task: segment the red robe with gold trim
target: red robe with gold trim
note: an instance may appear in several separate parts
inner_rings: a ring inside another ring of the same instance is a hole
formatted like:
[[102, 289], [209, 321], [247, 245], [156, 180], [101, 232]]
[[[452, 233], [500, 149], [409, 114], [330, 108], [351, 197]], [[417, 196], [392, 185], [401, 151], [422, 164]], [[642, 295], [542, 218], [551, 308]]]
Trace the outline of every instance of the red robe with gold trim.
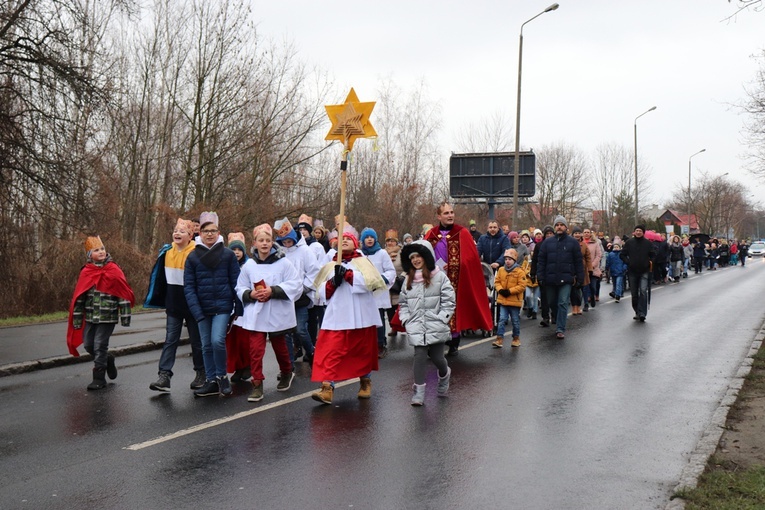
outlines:
[[[494, 326], [480, 259], [475, 243], [469, 230], [455, 223], [451, 230], [446, 234], [447, 252], [447, 264], [445, 268], [446, 273], [455, 290], [456, 298], [456, 310], [450, 322], [451, 332], [459, 332], [465, 330], [492, 330]], [[442, 237], [440, 224], [427, 231], [424, 238], [430, 242], [435, 248]]]

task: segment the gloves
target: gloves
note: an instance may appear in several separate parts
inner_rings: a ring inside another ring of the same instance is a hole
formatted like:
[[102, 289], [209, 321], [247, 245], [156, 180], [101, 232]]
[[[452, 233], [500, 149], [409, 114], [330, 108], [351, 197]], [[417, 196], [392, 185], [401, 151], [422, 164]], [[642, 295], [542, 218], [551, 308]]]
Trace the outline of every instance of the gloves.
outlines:
[[502, 289], [498, 291], [498, 293], [499, 295], [506, 298], [510, 297], [511, 295], [510, 291], [507, 289]]
[[335, 265], [335, 273], [333, 277], [332, 276], [332, 281], [333, 285], [337, 288], [343, 283], [345, 274], [347, 270], [344, 266], [340, 265]]

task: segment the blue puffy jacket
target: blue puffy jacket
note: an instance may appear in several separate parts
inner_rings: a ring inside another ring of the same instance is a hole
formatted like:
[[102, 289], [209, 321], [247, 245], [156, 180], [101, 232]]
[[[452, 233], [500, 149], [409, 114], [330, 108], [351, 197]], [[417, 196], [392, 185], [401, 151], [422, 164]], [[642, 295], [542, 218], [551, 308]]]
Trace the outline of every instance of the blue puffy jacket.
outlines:
[[211, 249], [199, 242], [188, 257], [184, 272], [184, 293], [191, 313], [197, 321], [202, 321], [207, 316], [236, 313], [240, 317], [243, 312], [243, 307], [236, 295], [235, 289], [240, 270], [236, 255], [219, 241]]
[[627, 266], [622, 260], [619, 255], [620, 251], [615, 250], [607, 254], [606, 265], [606, 269], [610, 271], [611, 276], [622, 276], [626, 275], [627, 270]]
[[580, 244], [576, 239], [566, 234], [561, 235], [557, 234], [544, 240], [540, 248], [537, 266], [537, 278], [540, 284], [554, 286], [558, 286], [577, 283], [581, 284], [585, 281], [583, 259]]
[[511, 248], [511, 243], [505, 234], [499, 229], [497, 235], [491, 236], [488, 232], [481, 235], [477, 243], [477, 249], [482, 262], [489, 264], [497, 263], [501, 266], [504, 265], [504, 251]]

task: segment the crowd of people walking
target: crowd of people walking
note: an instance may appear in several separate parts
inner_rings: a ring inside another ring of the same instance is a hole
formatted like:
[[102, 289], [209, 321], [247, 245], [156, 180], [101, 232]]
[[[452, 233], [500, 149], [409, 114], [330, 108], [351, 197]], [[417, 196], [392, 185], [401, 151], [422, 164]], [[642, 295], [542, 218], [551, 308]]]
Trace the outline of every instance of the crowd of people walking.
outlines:
[[[303, 214], [295, 226], [286, 218], [253, 227], [249, 251], [243, 231], [223, 234], [217, 213], [205, 212], [193, 220], [179, 219], [172, 232], [172, 242], [162, 247], [153, 268], [144, 307], [166, 310], [166, 331], [156, 381], [149, 383], [149, 390], [170, 393], [177, 349], [184, 324], [188, 333], [195, 376], [189, 387], [196, 397], [231, 396], [233, 384], [250, 384], [249, 402], [264, 400], [268, 386], [262, 365], [269, 341], [279, 367], [275, 391], [289, 391], [295, 378], [295, 363], [307, 363], [318, 388], [311, 397], [322, 404], [332, 404], [336, 382], [359, 378], [358, 399], [372, 396], [372, 374], [388, 353], [388, 339], [403, 333], [414, 350], [411, 405], [423, 406], [429, 362], [437, 368], [437, 396], [447, 396], [452, 373], [447, 358], [459, 355], [461, 336], [470, 331], [496, 333], [492, 348], [505, 348], [504, 337], [509, 325], [512, 349], [521, 347], [521, 316], [538, 322], [541, 328], [553, 327], [555, 339], [565, 339], [569, 311], [574, 317], [598, 307], [602, 284], [612, 284], [609, 294], [617, 304], [629, 289], [635, 321], [646, 322], [653, 284], [680, 283], [689, 273], [746, 263], [750, 248], [747, 241], [658, 234], [638, 223], [629, 235], [611, 237], [570, 223], [560, 215], [549, 226], [514, 232], [490, 220], [483, 235], [472, 219], [467, 229], [456, 223], [453, 206], [445, 201], [435, 209], [436, 224], [424, 224], [420, 235], [405, 234], [400, 240], [396, 230], [386, 230], [382, 245], [376, 231], [366, 227], [360, 233], [344, 218], [336, 218], [333, 230]], [[80, 343], [95, 360], [89, 391], [106, 388], [106, 377], [117, 378], [115, 359], [108, 352], [109, 339], [117, 322], [128, 327], [135, 300], [124, 274], [108, 253], [100, 237], [92, 236], [85, 241], [86, 260], [71, 300], [67, 343], [71, 354], [77, 356]]]

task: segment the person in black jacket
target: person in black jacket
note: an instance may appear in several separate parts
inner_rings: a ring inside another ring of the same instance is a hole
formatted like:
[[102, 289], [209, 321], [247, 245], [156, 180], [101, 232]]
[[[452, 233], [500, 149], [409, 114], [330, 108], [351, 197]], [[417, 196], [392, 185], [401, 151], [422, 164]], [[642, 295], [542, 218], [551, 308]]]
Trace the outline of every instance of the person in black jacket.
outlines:
[[[542, 236], [535, 235], [535, 245], [532, 257], [529, 276], [534, 282], [538, 282], [537, 277], [537, 269], [539, 253], [543, 242], [548, 238], [554, 236], [554, 231], [552, 226], [546, 225], [542, 232]], [[539, 326], [545, 327], [549, 327], [550, 321], [556, 322], [556, 309], [551, 309], [547, 299], [547, 294], [544, 289], [540, 289], [540, 306], [542, 319]]]
[[536, 270], [536, 274], [539, 284], [544, 287], [549, 305], [555, 310], [556, 320], [556, 336], [559, 340], [564, 338], [568, 309], [572, 287], [581, 288], [584, 281], [584, 268], [581, 249], [578, 241], [567, 234], [567, 222], [563, 216], [556, 216], [553, 227], [555, 235], [545, 240], [540, 247]]
[[656, 257], [656, 249], [653, 243], [644, 237], [645, 231], [645, 226], [641, 224], [636, 226], [633, 232], [633, 237], [626, 242], [620, 254], [620, 258], [627, 264], [627, 272], [632, 299], [632, 306], [636, 315], [632, 318], [642, 322], [646, 321], [650, 293], [651, 275], [651, 265]]

